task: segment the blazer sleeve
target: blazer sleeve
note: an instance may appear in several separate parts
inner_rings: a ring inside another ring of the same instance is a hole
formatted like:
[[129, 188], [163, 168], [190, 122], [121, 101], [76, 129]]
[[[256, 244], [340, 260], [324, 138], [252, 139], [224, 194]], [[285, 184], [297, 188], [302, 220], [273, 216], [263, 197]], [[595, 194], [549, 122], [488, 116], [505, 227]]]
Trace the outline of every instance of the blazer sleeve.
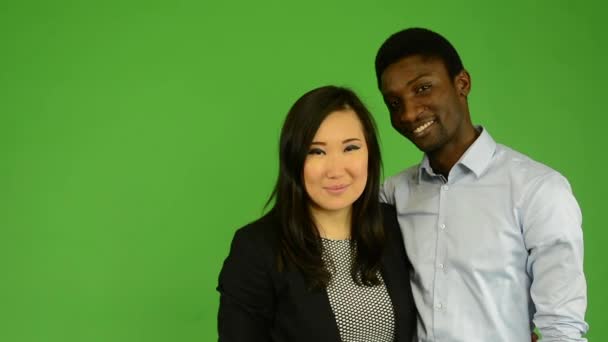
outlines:
[[273, 264], [270, 249], [261, 242], [262, 237], [252, 233], [250, 226], [237, 231], [232, 242], [229, 255], [225, 261], [219, 277], [218, 291], [220, 292], [220, 301], [218, 317], [218, 333], [220, 342], [230, 342], [234, 341], [245, 342], [265, 342], [270, 341], [270, 333], [274, 316], [274, 291], [270, 271]]

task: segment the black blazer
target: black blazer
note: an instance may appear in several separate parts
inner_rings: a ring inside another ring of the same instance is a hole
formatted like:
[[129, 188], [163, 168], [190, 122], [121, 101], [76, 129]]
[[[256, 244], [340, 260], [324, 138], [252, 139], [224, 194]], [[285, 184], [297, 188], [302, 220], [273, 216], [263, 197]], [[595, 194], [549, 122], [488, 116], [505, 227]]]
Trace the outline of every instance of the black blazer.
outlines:
[[[218, 318], [219, 341], [224, 342], [298, 342], [326, 342], [340, 341], [339, 331], [325, 289], [311, 291], [307, 290], [303, 275], [297, 271], [277, 271], [278, 230], [279, 221], [275, 215], [267, 215], [237, 231], [232, 242], [230, 253], [225, 261], [219, 277], [220, 304]], [[382, 203], [385, 230], [387, 234], [387, 245], [382, 261], [381, 271], [394, 307], [396, 341], [411, 342], [415, 329], [416, 313], [409, 281], [410, 264], [407, 260], [395, 210], [390, 206]]]

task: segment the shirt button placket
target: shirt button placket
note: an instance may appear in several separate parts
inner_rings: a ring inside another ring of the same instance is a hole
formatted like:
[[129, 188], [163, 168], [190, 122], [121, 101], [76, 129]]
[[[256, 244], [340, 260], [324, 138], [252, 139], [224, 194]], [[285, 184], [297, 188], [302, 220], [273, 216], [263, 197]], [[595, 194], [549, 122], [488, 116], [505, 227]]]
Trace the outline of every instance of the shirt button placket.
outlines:
[[433, 334], [436, 340], [443, 336], [444, 330], [444, 316], [446, 308], [447, 292], [447, 283], [445, 269], [445, 260], [447, 260], [446, 231], [446, 217], [448, 201], [448, 194], [451, 186], [443, 183], [439, 188], [439, 202], [437, 226], [437, 240], [435, 265], [434, 304], [434, 328]]

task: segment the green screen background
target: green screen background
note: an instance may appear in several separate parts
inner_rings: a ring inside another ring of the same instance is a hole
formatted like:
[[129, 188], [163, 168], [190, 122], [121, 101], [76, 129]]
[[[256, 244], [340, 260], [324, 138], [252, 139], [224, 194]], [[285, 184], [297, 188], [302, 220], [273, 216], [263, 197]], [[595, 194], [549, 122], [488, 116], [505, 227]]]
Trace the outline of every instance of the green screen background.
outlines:
[[589, 302], [587, 316], [591, 340], [608, 340], [606, 321], [608, 271], [602, 256], [607, 244], [602, 213], [608, 188], [600, 173], [606, 165], [606, 110], [601, 103], [606, 99], [606, 9], [599, 1], [517, 1], [491, 3], [484, 1], [390, 1], [366, 2], [309, 0], [305, 2], [117, 1], [60, 1], [1, 1], [0, 6], [0, 341], [216, 341], [217, 276], [235, 230], [260, 215], [276, 176], [278, 132], [288, 108], [305, 91], [324, 84], [346, 85], [357, 91], [374, 112], [381, 134], [386, 177], [420, 160], [420, 153], [392, 129], [374, 82], [373, 59], [377, 48], [388, 35], [407, 26], [423, 26], [439, 31], [455, 44], [472, 76], [472, 92], [469, 99], [474, 122], [483, 124], [495, 139], [559, 170], [569, 179], [583, 211]]

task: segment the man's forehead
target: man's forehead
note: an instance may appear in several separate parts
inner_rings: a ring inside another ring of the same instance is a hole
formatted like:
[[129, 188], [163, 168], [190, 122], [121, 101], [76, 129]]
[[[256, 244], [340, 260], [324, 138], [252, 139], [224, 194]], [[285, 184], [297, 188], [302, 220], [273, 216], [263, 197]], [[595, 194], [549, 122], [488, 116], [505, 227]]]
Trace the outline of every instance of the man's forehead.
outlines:
[[414, 55], [405, 57], [388, 66], [382, 73], [381, 78], [382, 91], [389, 91], [389, 88], [405, 86], [409, 82], [418, 78], [439, 73], [447, 72], [445, 65], [440, 58], [431, 56]]
[[419, 55], [413, 55], [402, 58], [388, 66], [383, 74], [394, 73], [395, 70], [401, 72], [396, 74], [407, 72], [415, 73], [432, 72], [442, 70], [446, 70], [444, 62], [439, 57]]

